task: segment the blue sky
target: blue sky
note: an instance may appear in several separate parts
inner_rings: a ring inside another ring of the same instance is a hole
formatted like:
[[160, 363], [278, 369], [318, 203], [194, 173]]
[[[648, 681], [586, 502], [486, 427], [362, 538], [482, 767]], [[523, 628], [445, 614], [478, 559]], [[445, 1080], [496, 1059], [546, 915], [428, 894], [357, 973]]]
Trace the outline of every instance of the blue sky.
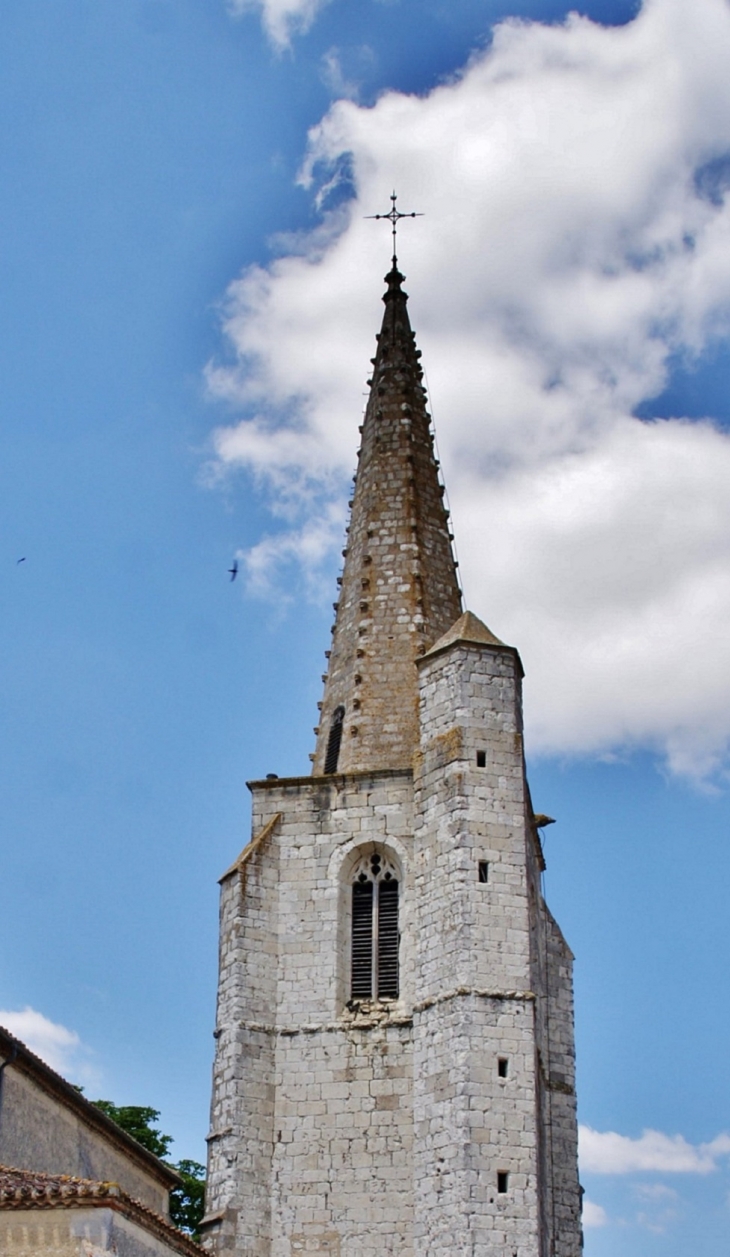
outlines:
[[[403, 207], [426, 213], [403, 228], [400, 252], [431, 395], [469, 605], [524, 658], [530, 777], [536, 808], [559, 818], [547, 832], [547, 896], [575, 952], [580, 1113], [587, 1134], [582, 1175], [591, 1207], [587, 1257], [712, 1257], [727, 1250], [728, 1212], [728, 741], [730, 737], [730, 444], [730, 209], [724, 202], [730, 167], [730, 9], [725, 0], [586, 3], [568, 23], [564, 4], [424, 0], [274, 1], [227, 7], [223, 0], [79, 0], [67, 6], [32, 0], [6, 8], [0, 73], [2, 402], [0, 478], [2, 911], [0, 915], [0, 1006], [17, 1031], [94, 1095], [160, 1107], [177, 1156], [204, 1157], [215, 997], [218, 877], [248, 839], [248, 778], [307, 771], [359, 419], [389, 253], [387, 232], [362, 216], [385, 208], [394, 181]], [[237, 554], [242, 578], [231, 586], [226, 571]]]

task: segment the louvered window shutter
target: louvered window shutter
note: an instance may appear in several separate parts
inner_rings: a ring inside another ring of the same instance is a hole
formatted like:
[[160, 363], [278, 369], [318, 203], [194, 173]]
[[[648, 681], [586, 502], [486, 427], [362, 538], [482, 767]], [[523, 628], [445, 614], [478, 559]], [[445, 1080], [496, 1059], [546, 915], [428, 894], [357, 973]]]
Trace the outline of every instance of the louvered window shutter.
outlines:
[[399, 883], [394, 874], [394, 869], [388, 858], [375, 851], [363, 858], [356, 868], [352, 885], [351, 982], [350, 989], [351, 999], [397, 999], [399, 995]]
[[351, 995], [353, 999], [372, 999], [373, 937], [373, 914], [374, 884], [370, 880], [358, 881], [352, 885], [352, 947], [351, 970]]
[[378, 998], [398, 998], [399, 992], [398, 955], [399, 945], [398, 922], [398, 882], [394, 879], [377, 882], [378, 903]]
[[341, 744], [345, 711], [344, 706], [338, 706], [333, 714], [326, 751], [324, 769], [324, 774], [335, 774], [337, 769]]

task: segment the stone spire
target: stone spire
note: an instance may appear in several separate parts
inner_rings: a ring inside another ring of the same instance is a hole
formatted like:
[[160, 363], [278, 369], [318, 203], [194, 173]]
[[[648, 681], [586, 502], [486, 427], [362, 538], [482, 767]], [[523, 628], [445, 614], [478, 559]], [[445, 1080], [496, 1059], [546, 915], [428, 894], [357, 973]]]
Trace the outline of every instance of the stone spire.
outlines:
[[461, 616], [461, 598], [436, 460], [415, 338], [410, 326], [402, 276], [395, 265], [386, 278], [385, 311], [377, 349], [362, 434], [345, 559], [320, 718], [313, 769], [314, 775], [410, 767], [418, 738], [416, 662]]

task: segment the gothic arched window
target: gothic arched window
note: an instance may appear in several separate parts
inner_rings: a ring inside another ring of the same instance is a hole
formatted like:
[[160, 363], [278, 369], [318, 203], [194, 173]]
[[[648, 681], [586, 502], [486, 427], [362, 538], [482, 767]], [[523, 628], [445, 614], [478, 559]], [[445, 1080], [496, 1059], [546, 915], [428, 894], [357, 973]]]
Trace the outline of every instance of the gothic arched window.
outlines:
[[387, 856], [376, 852], [363, 857], [356, 866], [352, 878], [351, 995], [351, 999], [370, 999], [399, 998], [399, 944], [398, 907], [399, 885], [396, 868]]
[[339, 756], [345, 710], [344, 706], [338, 706], [333, 713], [325, 758], [324, 774], [331, 774], [336, 773]]

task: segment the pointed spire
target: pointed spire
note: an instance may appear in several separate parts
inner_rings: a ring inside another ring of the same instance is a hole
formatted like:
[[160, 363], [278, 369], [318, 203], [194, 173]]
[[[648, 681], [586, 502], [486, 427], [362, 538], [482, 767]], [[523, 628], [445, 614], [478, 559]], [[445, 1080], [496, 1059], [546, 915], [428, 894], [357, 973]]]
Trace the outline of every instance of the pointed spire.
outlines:
[[313, 770], [316, 775], [333, 771], [344, 772], [410, 767], [418, 736], [416, 661], [461, 615], [461, 598], [434, 448], [415, 338], [410, 326], [402, 275], [394, 264], [386, 279], [385, 307], [364, 423], [345, 559], [321, 712]]

